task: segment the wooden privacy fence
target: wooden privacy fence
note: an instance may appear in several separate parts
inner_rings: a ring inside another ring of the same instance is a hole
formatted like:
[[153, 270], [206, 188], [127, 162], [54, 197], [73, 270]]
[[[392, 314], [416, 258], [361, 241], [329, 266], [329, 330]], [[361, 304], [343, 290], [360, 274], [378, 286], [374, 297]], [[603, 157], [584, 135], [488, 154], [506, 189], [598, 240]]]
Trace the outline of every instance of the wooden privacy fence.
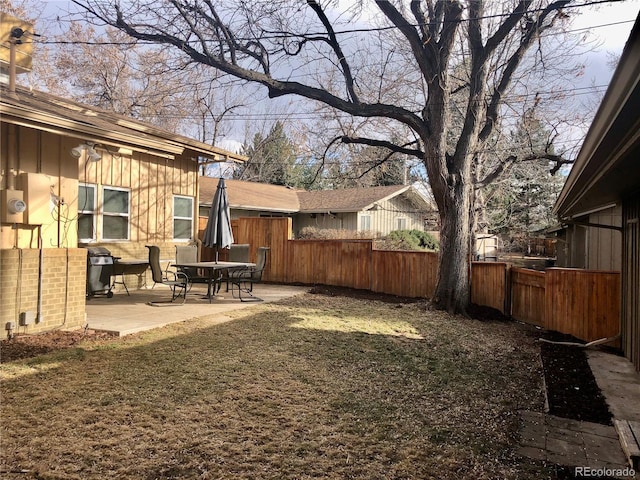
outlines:
[[471, 275], [471, 302], [478, 305], [488, 306], [498, 310], [506, 314], [508, 311], [507, 299], [508, 297], [507, 264], [499, 262], [472, 262]]
[[419, 297], [430, 298], [435, 290], [437, 276], [438, 258], [435, 252], [418, 252], [373, 250], [371, 262], [372, 268], [371, 291], [409, 297]]
[[[248, 217], [231, 220], [235, 243], [246, 243], [250, 245], [250, 260], [254, 259], [259, 246], [270, 247], [268, 267], [263, 278], [267, 281], [281, 283], [320, 284], [340, 286], [410, 297], [430, 297], [435, 289], [437, 266], [437, 254], [430, 252], [373, 251], [373, 242], [369, 240], [292, 240], [292, 227], [290, 218], [270, 218]], [[216, 258], [212, 249], [203, 248], [202, 259], [209, 260]], [[206, 218], [200, 218], [200, 239], [206, 226]], [[219, 257], [225, 259], [223, 251]]]
[[[572, 335], [587, 342], [615, 336], [620, 333], [620, 273], [562, 268], [548, 268], [544, 272], [518, 268], [509, 268], [509, 264], [502, 264], [473, 262], [472, 267], [472, 302], [492, 307], [517, 320], [540, 326], [544, 328]], [[503, 279], [505, 287], [500, 286]]]
[[[373, 242], [369, 240], [292, 240], [292, 224], [289, 218], [255, 218], [239, 218], [232, 221], [235, 243], [250, 243], [250, 259], [254, 259], [259, 246], [270, 247], [268, 267], [263, 278], [267, 281], [279, 283], [321, 284], [363, 289], [400, 296], [430, 298], [435, 290], [438, 258], [436, 253], [428, 252], [386, 251], [373, 249]], [[572, 335], [587, 342], [619, 334], [620, 302], [620, 276], [618, 272], [604, 272], [557, 268], [551, 268], [543, 272], [511, 267], [506, 262], [471, 262], [471, 299], [473, 303], [494, 308], [518, 320]], [[212, 258], [211, 253], [204, 249], [202, 258]], [[206, 219], [201, 225], [202, 232]]]
[[518, 268], [513, 268], [511, 271], [511, 314], [512, 318], [528, 323], [543, 327], [545, 326], [545, 308], [546, 276], [545, 272]]

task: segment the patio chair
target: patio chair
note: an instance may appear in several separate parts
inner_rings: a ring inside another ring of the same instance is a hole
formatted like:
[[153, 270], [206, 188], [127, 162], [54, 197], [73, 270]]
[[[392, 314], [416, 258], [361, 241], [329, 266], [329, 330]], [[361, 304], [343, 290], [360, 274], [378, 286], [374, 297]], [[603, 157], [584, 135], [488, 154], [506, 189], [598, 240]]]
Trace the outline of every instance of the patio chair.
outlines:
[[[176, 264], [187, 263], [194, 263], [199, 261], [198, 256], [198, 245], [178, 245], [176, 248]], [[188, 278], [188, 290], [190, 290], [194, 283], [208, 283], [209, 281], [208, 277], [204, 277], [198, 273], [198, 269], [189, 267], [177, 267], [178, 272], [184, 273]]]
[[[249, 263], [249, 244], [232, 244], [229, 248], [228, 260], [232, 262], [238, 262]], [[218, 285], [218, 291], [220, 290], [222, 282], [226, 282], [226, 291], [229, 292], [229, 272], [225, 270], [226, 271], [222, 271], [222, 275], [220, 281]]]
[[[172, 290], [172, 296], [171, 300], [163, 301], [158, 301], [148, 302], [149, 305], [157, 306], [165, 304], [180, 305], [185, 304], [188, 282], [188, 276], [182, 272], [163, 272], [160, 262], [160, 250], [158, 246], [148, 245], [145, 247], [149, 249], [149, 263], [152, 273], [152, 277], [154, 284], [161, 284], [169, 286]], [[182, 295], [183, 299], [181, 304], [174, 303], [175, 300]], [[169, 278], [170, 275], [174, 278]]]
[[[267, 257], [270, 247], [258, 247], [256, 267], [248, 267], [240, 269], [234, 269], [229, 271], [229, 280], [233, 297], [238, 298], [243, 302], [250, 301], [264, 301], [260, 298], [252, 294], [254, 284], [262, 281], [262, 276], [267, 263]], [[235, 296], [235, 288], [238, 288], [238, 297]]]

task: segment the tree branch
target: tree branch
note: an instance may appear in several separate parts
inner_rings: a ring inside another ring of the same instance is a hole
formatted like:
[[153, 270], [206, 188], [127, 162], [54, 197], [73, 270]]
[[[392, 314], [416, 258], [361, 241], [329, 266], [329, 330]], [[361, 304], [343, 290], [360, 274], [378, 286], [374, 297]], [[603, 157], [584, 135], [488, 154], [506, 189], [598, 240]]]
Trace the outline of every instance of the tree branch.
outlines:
[[533, 161], [538, 160], [548, 160], [554, 163], [554, 165], [550, 170], [550, 174], [553, 175], [558, 172], [563, 165], [573, 164], [575, 160], [570, 160], [558, 155], [544, 152], [546, 153], [534, 154], [530, 154], [520, 159], [520, 161], [516, 155], [511, 155], [498, 165], [493, 171], [488, 174], [481, 180], [476, 182], [475, 187], [476, 189], [483, 188], [492, 183], [506, 171], [510, 167], [517, 162]]
[[341, 136], [336, 138], [347, 144], [359, 144], [385, 148], [395, 153], [400, 153], [413, 156], [423, 160], [424, 156], [424, 152], [418, 149], [411, 149], [406, 147], [409, 145], [418, 143], [414, 141], [404, 145], [397, 145], [389, 141], [360, 137]]
[[395, 7], [387, 0], [376, 0], [376, 4], [387, 18], [396, 26], [409, 42], [411, 48], [420, 70], [425, 79], [431, 79], [435, 74], [435, 56], [427, 50], [423, 41], [413, 25], [411, 25]]
[[336, 55], [341, 66], [347, 89], [352, 102], [358, 105], [360, 102], [354, 88], [354, 81], [349, 63], [348, 63], [336, 36], [335, 32], [323, 9], [317, 1], [313, 0], [307, 0], [307, 3], [316, 14], [327, 31], [329, 38], [327, 42], [331, 47]]
[[[142, 31], [128, 22], [120, 9], [116, 6], [116, 18], [112, 19], [89, 7], [77, 0], [71, 0], [105, 23], [121, 30], [136, 39], [159, 44], [169, 44], [178, 48], [196, 62], [213, 67], [221, 71], [241, 79], [262, 84], [268, 88], [268, 93], [270, 98], [293, 94], [299, 95], [311, 100], [315, 100], [352, 115], [367, 118], [378, 117], [394, 119], [408, 126], [415, 131], [424, 133], [425, 125], [422, 119], [414, 113], [406, 109], [393, 105], [381, 103], [357, 103], [337, 97], [324, 89], [314, 87], [293, 81], [284, 81], [275, 79], [269, 74], [268, 70], [264, 73], [241, 66], [238, 59], [231, 61], [222, 55], [206, 54], [193, 47], [189, 42], [184, 39], [163, 31], [158, 32], [157, 26], [148, 26], [150, 31]], [[266, 61], [260, 65], [267, 65]], [[245, 50], [241, 51], [246, 54]]]
[[[570, 3], [573, 0], [559, 0], [549, 5], [541, 12], [536, 21], [527, 22], [527, 28], [516, 51], [508, 60], [505, 67], [497, 87], [494, 91], [486, 110], [485, 123], [479, 135], [479, 140], [484, 141], [490, 136], [495, 126], [498, 115], [498, 111], [504, 94], [511, 81], [516, 70], [520, 64], [527, 50], [531, 46], [537, 35], [553, 26], [554, 21], [545, 26], [544, 22], [548, 15], [560, 9]], [[500, 28], [512, 19], [511, 15]], [[498, 41], [492, 37], [492, 42]]]

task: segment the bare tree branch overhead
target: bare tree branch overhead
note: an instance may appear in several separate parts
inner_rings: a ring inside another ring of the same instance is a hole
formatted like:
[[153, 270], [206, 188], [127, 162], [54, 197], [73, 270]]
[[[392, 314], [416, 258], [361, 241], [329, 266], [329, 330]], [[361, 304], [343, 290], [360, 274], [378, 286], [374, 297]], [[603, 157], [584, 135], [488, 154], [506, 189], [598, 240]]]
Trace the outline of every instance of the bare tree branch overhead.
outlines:
[[[420, 158], [426, 170], [441, 219], [439, 278], [432, 304], [453, 312], [464, 312], [469, 300], [468, 266], [474, 210], [474, 166], [488, 156], [479, 154], [494, 142], [498, 127], [510, 124], [508, 102], [532, 103], [537, 100], [528, 94], [528, 88], [561, 88], [560, 80], [553, 86], [548, 79], [549, 65], [556, 65], [555, 79], [574, 72], [570, 46], [561, 47], [561, 34], [572, 14], [573, 0], [453, 0], [373, 1], [344, 5], [340, 1], [249, 0], [225, 1], [203, 0], [167, 0], [160, 3], [149, 0], [72, 0], [86, 12], [88, 20], [113, 26], [141, 42], [172, 47], [174, 54], [267, 88], [270, 99], [294, 94], [357, 117], [386, 120], [412, 132], [419, 141], [417, 148], [405, 146], [396, 138], [386, 138], [379, 128], [357, 137], [343, 136], [342, 141], [376, 146]], [[496, 178], [515, 160], [505, 154], [502, 164], [483, 176], [481, 184]], [[554, 160], [558, 166], [569, 161], [553, 151]], [[540, 146], [540, 155], [545, 154], [545, 146]]]

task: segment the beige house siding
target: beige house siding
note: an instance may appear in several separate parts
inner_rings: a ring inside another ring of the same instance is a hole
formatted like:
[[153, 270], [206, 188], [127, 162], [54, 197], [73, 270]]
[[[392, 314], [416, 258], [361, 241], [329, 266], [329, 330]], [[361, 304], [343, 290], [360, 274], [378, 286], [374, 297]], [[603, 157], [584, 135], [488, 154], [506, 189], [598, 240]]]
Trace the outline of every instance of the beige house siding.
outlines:
[[618, 230], [579, 224], [581, 222], [596, 225], [621, 227], [622, 223], [622, 206], [617, 206], [602, 210], [580, 218], [578, 223], [569, 225], [558, 240], [557, 247], [557, 265], [565, 267], [609, 271], [620, 271], [622, 267], [622, 233]]
[[291, 215], [279, 212], [274, 212], [254, 210], [234, 209], [230, 209], [231, 219], [237, 219], [243, 217], [287, 217]]
[[339, 212], [334, 214], [329, 214], [317, 213], [312, 214], [306, 213], [300, 213], [295, 215], [293, 223], [295, 232], [299, 232], [305, 227], [312, 227], [320, 229], [333, 229], [358, 230], [358, 214], [354, 212]]
[[321, 229], [342, 229], [363, 232], [363, 217], [370, 216], [370, 231], [380, 235], [387, 235], [392, 231], [398, 229], [398, 219], [404, 219], [405, 229], [413, 229], [424, 230], [423, 222], [424, 212], [418, 212], [406, 199], [395, 197], [390, 199], [376, 202], [377, 208], [356, 212], [342, 212], [317, 214], [299, 213], [294, 218], [294, 231], [298, 232], [305, 227], [313, 227]]
[[[175, 245], [173, 238], [173, 195], [193, 197], [193, 238], [197, 236], [198, 220], [197, 162], [179, 155], [172, 159], [138, 152], [128, 155], [120, 155], [113, 148], [97, 150], [103, 158], [97, 163], [71, 157], [70, 150], [81, 142], [77, 139], [22, 126], [10, 125], [3, 122], [1, 126], [0, 149], [3, 173], [7, 172], [8, 144], [14, 144], [17, 173], [15, 178], [2, 177], [2, 188], [22, 192], [28, 208], [21, 222], [0, 224], [0, 239], [2, 278], [0, 289], [2, 325], [11, 320], [17, 327], [21, 312], [37, 310], [38, 272], [40, 248], [43, 249], [42, 306], [43, 321], [20, 329], [27, 333], [35, 333], [53, 328], [78, 328], [84, 324], [85, 300], [86, 252], [85, 246], [104, 246], [115, 256], [126, 258], [148, 258], [146, 244], [160, 245], [163, 259], [174, 259]], [[104, 186], [124, 188], [129, 191], [129, 240], [101, 241], [100, 202], [96, 222], [97, 240], [88, 244], [78, 244], [78, 190], [80, 182], [95, 185], [99, 201]], [[11, 128], [12, 142], [7, 141]]]
[[[80, 182], [98, 186], [98, 195], [104, 186], [123, 187], [130, 190], [130, 241], [96, 242], [100, 244], [116, 244], [124, 242], [139, 243], [145, 245], [149, 243], [162, 242], [173, 239], [173, 206], [174, 194], [194, 198], [194, 222], [192, 239], [196, 236], [197, 186], [197, 167], [195, 161], [178, 157], [174, 160], [161, 158], [145, 154], [135, 154], [131, 156], [112, 155], [102, 151], [104, 160], [88, 165], [85, 174], [85, 169], [80, 168]], [[102, 236], [101, 225], [98, 221], [97, 229], [98, 239]]]
[[393, 197], [393, 198], [375, 203], [379, 206], [367, 212], [361, 212], [361, 214], [372, 214], [372, 230], [382, 235], [386, 235], [395, 230], [399, 229], [399, 223], [401, 219], [404, 224], [404, 229], [412, 230], [410, 229], [424, 230], [423, 219], [425, 213], [416, 211], [415, 207], [401, 197]]

